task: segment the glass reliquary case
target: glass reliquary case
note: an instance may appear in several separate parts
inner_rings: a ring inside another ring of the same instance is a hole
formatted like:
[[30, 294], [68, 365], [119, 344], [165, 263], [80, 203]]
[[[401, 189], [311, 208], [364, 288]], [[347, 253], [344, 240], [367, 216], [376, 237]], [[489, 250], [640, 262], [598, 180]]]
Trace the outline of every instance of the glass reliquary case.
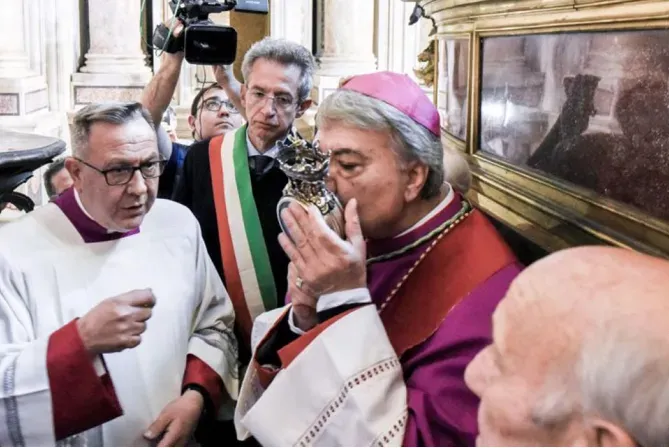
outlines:
[[581, 244], [611, 244], [669, 257], [669, 1], [528, 0], [515, 2], [434, 0], [420, 2], [437, 24], [435, 66], [435, 100], [441, 114], [445, 146], [466, 154], [473, 176], [468, 197], [490, 216], [548, 251]]

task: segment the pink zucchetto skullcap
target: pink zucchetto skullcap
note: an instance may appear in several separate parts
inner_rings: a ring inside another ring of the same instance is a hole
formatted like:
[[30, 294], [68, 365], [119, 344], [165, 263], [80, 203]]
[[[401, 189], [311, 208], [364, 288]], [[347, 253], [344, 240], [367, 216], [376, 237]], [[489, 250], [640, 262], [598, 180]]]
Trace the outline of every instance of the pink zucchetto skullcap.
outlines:
[[436, 136], [440, 137], [440, 117], [437, 109], [420, 87], [406, 75], [386, 71], [354, 76], [344, 81], [340, 89], [354, 91], [389, 104], [402, 112], [427, 129]]

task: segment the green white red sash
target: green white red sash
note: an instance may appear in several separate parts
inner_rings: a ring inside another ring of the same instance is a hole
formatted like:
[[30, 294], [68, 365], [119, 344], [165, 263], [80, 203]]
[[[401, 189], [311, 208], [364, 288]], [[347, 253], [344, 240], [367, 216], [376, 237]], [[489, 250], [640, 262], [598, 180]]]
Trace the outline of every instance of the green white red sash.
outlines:
[[246, 139], [246, 125], [235, 132], [213, 138], [210, 142], [209, 149], [212, 182], [219, 237], [226, 287], [234, 306], [237, 322], [245, 337], [245, 343], [249, 343], [253, 322], [258, 315], [277, 307], [277, 294], [269, 258], [253, 194], [249, 169]]

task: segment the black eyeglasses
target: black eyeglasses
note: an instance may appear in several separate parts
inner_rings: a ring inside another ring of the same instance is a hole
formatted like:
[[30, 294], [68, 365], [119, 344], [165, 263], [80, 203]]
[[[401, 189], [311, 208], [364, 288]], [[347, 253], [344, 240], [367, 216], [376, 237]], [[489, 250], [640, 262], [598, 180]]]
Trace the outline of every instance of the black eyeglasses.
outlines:
[[221, 107], [225, 107], [228, 112], [232, 114], [238, 114], [239, 112], [232, 102], [228, 100], [223, 100], [212, 98], [213, 99], [208, 99], [204, 101], [203, 106], [206, 110], [213, 112], [220, 112]]
[[138, 166], [123, 166], [102, 170], [80, 159], [75, 157], [75, 160], [98, 172], [104, 176], [107, 184], [110, 186], [115, 186], [124, 185], [130, 182], [136, 170], [140, 172], [144, 179], [156, 178], [160, 176], [163, 172], [167, 163], [167, 160], [159, 160], [142, 163]]

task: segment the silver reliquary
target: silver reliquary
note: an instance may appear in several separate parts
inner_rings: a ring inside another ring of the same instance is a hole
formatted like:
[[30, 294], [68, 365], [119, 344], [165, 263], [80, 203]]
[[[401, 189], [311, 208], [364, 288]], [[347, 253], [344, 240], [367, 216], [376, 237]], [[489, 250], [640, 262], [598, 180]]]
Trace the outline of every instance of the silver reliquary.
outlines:
[[306, 209], [310, 205], [316, 205], [326, 222], [340, 237], [345, 238], [343, 215], [343, 208], [335, 195], [326, 188], [325, 181], [329, 167], [329, 156], [320, 152], [306, 141], [296, 136], [292, 135], [279, 144], [279, 154], [277, 158], [280, 168], [288, 176], [288, 182], [283, 191], [283, 195], [277, 206], [277, 214], [279, 222], [284, 233], [290, 235], [281, 217], [281, 211], [295, 201]]

